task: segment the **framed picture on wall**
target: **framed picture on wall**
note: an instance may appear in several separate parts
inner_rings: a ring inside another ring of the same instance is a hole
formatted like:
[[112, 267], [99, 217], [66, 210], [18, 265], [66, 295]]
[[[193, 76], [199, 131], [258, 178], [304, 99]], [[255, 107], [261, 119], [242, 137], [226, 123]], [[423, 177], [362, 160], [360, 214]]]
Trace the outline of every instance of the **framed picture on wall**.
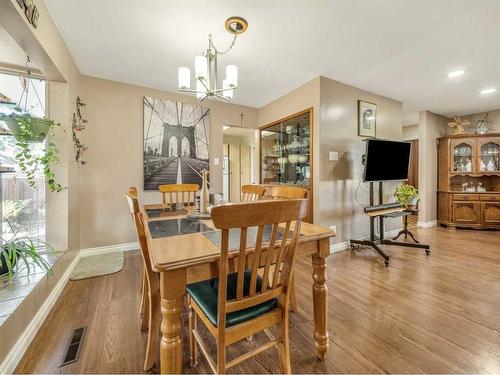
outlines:
[[198, 184], [201, 188], [202, 180], [202, 170], [209, 170], [209, 136], [210, 110], [201, 106], [151, 97], [144, 97], [143, 101], [144, 111], [143, 123], [144, 129], [144, 165], [144, 190], [158, 190], [158, 186], [162, 184]]
[[369, 137], [376, 137], [376, 126], [377, 108], [376, 104], [360, 100], [358, 100], [358, 136]]

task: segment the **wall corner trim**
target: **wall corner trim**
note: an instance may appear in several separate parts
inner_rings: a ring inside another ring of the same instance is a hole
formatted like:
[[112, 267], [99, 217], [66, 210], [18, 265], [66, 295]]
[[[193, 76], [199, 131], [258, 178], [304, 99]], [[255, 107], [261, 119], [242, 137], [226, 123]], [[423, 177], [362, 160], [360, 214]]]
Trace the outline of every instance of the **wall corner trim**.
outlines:
[[419, 221], [417, 223], [417, 227], [420, 228], [429, 228], [437, 226], [437, 220], [434, 220], [430, 221], [425, 221], [427, 222]]
[[113, 252], [119, 252], [135, 250], [139, 250], [140, 248], [139, 242], [130, 242], [132, 243], [127, 243], [111, 245], [107, 246], [98, 247], [83, 249], [79, 252], [80, 257], [85, 257], [102, 254]]

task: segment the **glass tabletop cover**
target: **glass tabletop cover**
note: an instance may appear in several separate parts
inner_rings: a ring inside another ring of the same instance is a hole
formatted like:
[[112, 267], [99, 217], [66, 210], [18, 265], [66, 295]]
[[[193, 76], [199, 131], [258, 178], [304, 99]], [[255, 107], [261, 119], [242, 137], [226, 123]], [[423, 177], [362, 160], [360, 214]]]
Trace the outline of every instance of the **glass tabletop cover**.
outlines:
[[159, 238], [172, 236], [206, 232], [212, 231], [212, 229], [204, 223], [197, 220], [193, 220], [186, 218], [181, 218], [177, 219], [165, 220], [153, 221], [149, 221], [148, 224], [149, 228], [152, 238]]

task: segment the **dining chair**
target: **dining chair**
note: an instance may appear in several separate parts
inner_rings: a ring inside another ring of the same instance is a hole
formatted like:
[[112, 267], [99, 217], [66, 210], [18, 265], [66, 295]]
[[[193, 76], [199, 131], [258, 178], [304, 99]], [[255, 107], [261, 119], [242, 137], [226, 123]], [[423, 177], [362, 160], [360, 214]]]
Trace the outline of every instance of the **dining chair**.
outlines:
[[169, 197], [169, 203], [178, 205], [180, 202], [182, 206], [189, 205], [195, 205], [195, 199], [196, 193], [199, 189], [199, 184], [167, 184], [165, 185], [159, 185], [158, 188], [162, 195], [162, 200], [163, 206], [167, 206], [166, 196], [168, 193]]
[[[308, 190], [301, 187], [287, 186], [276, 186], [272, 188], [271, 193], [273, 199], [304, 199], [308, 197]], [[297, 311], [297, 304], [295, 288], [295, 283], [292, 279], [291, 285], [290, 300], [290, 307], [291, 311]]]
[[302, 199], [308, 197], [308, 190], [304, 188], [300, 187], [290, 186], [276, 186], [271, 189], [271, 194], [274, 199]]
[[[146, 275], [146, 271], [143, 267], [141, 286], [140, 312], [142, 318], [141, 329], [143, 331], [147, 331], [148, 327], [148, 320], [146, 312], [147, 310], [148, 297], [147, 296], [147, 289], [146, 282], [147, 284]], [[135, 186], [129, 187], [128, 193], [138, 198], [138, 189]]]
[[[198, 347], [204, 356], [213, 372], [223, 374], [228, 369], [272, 347], [277, 347], [281, 373], [291, 373], [289, 338], [289, 287], [292, 276], [300, 234], [301, 223], [307, 212], [307, 200], [271, 200], [214, 207], [211, 214], [214, 226], [221, 230], [219, 274], [217, 278], [187, 285], [189, 312], [190, 359], [192, 367], [196, 364]], [[263, 330], [268, 336], [269, 342], [230, 361], [226, 362], [226, 348], [231, 345]], [[211, 356], [197, 329], [197, 317], [201, 320], [216, 340], [217, 352], [215, 361]], [[273, 337], [268, 329], [279, 324], [279, 334], [277, 338]], [[228, 273], [229, 261], [237, 270], [233, 273]], [[235, 234], [239, 234], [235, 244], [231, 244], [230, 238], [234, 239]], [[264, 267], [263, 277], [259, 276], [257, 270]], [[263, 242], [265, 233], [267, 238]], [[292, 229], [291, 222], [295, 223]]]
[[265, 187], [258, 185], [242, 185], [241, 188], [241, 202], [251, 202], [260, 200], [261, 198], [264, 194], [266, 190]]
[[129, 206], [130, 212], [133, 218], [137, 236], [139, 240], [144, 269], [143, 278], [143, 290], [144, 306], [141, 301], [141, 306], [144, 310], [141, 328], [147, 327], [147, 341], [145, 358], [144, 363], [144, 371], [150, 370], [154, 365], [155, 358], [159, 348], [159, 337], [161, 318], [160, 311], [159, 279], [157, 274], [152, 270], [148, 246], [144, 226], [146, 221], [139, 209], [139, 205], [136, 190], [132, 188], [124, 194]]

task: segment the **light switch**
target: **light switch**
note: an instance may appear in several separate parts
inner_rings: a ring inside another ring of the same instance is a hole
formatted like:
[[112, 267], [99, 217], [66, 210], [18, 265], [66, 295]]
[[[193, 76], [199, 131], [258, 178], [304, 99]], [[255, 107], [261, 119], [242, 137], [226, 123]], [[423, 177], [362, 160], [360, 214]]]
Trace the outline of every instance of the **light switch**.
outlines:
[[215, 166], [219, 165], [219, 158], [215, 157], [213, 161]]
[[339, 157], [338, 152], [332, 151], [330, 151], [329, 154], [329, 161], [338, 161], [339, 159]]

